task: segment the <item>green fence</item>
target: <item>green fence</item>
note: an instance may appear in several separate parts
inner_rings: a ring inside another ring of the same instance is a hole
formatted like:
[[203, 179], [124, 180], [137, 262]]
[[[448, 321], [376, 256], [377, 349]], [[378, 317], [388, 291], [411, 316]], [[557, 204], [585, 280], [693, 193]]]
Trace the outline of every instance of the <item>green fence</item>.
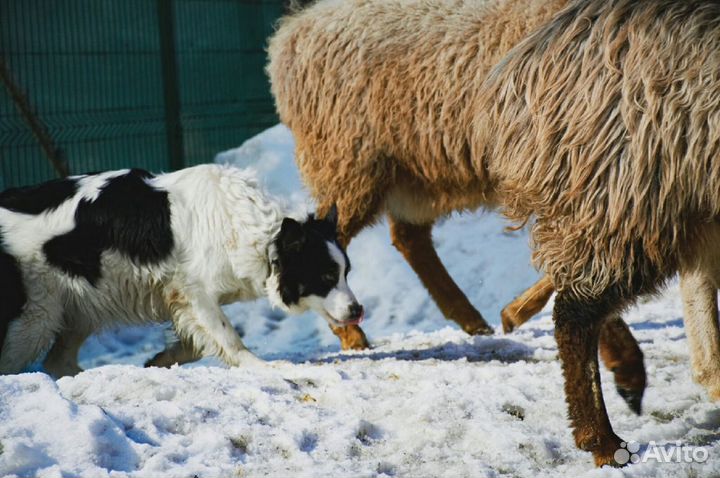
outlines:
[[71, 174], [135, 166], [159, 172], [210, 161], [217, 152], [239, 145], [244, 140], [277, 121], [264, 70], [266, 59], [264, 48], [273, 24], [283, 10], [283, 0], [0, 0], [0, 145], [0, 189], [50, 179], [68, 169]]

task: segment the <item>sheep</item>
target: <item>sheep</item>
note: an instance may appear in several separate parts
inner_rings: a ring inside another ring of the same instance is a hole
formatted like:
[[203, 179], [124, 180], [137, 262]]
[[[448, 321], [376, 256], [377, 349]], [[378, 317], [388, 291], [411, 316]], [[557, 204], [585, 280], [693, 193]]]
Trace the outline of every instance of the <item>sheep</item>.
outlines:
[[[454, 212], [492, 205], [494, 199], [474, 177], [465, 129], [473, 119], [469, 108], [487, 71], [501, 56], [537, 26], [550, 19], [568, 0], [465, 1], [419, 0], [352, 0], [343, 2], [321, 1], [281, 20], [268, 45], [269, 61], [267, 68], [280, 119], [290, 127], [296, 139], [297, 162], [303, 178], [319, 204], [320, 214], [337, 202], [341, 237], [344, 244], [387, 211], [393, 242], [420, 277], [445, 317], [456, 322], [470, 334], [492, 334], [492, 329], [449, 276], [432, 246], [431, 229], [436, 219]], [[368, 344], [362, 331], [356, 327], [337, 330], [345, 348], [365, 348]], [[445, 83], [432, 83], [440, 77]]]
[[[711, 99], [717, 86], [716, 6], [693, 0], [684, 6], [668, 2], [574, 2], [564, 11], [565, 2], [514, 1], [358, 0], [343, 2], [323, 1], [283, 20], [270, 43], [268, 71], [280, 116], [296, 136], [298, 162], [304, 179], [319, 202], [321, 212], [338, 202], [342, 241], [346, 244], [357, 232], [387, 212], [394, 243], [416, 271], [446, 317], [456, 319], [467, 332], [486, 332], [482, 319], [448, 275], [431, 246], [432, 222], [451, 211], [501, 206], [509, 217], [524, 221], [535, 215], [536, 262], [548, 275], [503, 312], [506, 329], [521, 323], [543, 304], [558, 284], [560, 291], [554, 314], [577, 445], [593, 450], [597, 464], [612, 462], [611, 450], [618, 444], [599, 396], [596, 345], [608, 365], [626, 360], [622, 353], [643, 357], [618, 314], [640, 292], [652, 291], [673, 271], [679, 269], [694, 376], [716, 400], [720, 397], [720, 334], [718, 330], [716, 289], [720, 283], [720, 258], [712, 251], [712, 241], [720, 238], [712, 200], [717, 180], [702, 178], [716, 170], [708, 160], [716, 149], [715, 113]], [[360, 328], [336, 330], [345, 348], [368, 345]], [[642, 158], [644, 151], [653, 160], [628, 171], [626, 158]], [[542, 28], [505, 57], [508, 51], [536, 28]], [[645, 40], [644, 51], [628, 41], [639, 36]], [[569, 321], [570, 310], [592, 319]], [[625, 67], [635, 84], [620, 83]], [[693, 143], [683, 142], [685, 131], [694, 130]], [[649, 33], [634, 28], [652, 26], [664, 31]], [[685, 169], [678, 158], [696, 157]], [[499, 61], [487, 83], [486, 73]], [[688, 76], [685, 80], [667, 65]], [[683, 13], [676, 20], [669, 12]], [[593, 43], [579, 44], [592, 36]]]
[[720, 284], [720, 222], [720, 44], [720, 3], [706, 0], [577, 0], [509, 52], [486, 77], [475, 105], [476, 113], [469, 141], [476, 176], [494, 187], [495, 197], [507, 216], [522, 223], [532, 219], [533, 258], [558, 291], [553, 313], [571, 425], [577, 447], [592, 452], [597, 465], [615, 464], [614, 454], [622, 441], [613, 431], [603, 402], [597, 358], [597, 342], [605, 317], [616, 314], [642, 294], [654, 293], [667, 279], [679, 271], [696, 376], [708, 389], [712, 398], [720, 398], [720, 336], [717, 319], [717, 289]]
[[[491, 334], [492, 330], [448, 274], [432, 245], [431, 230], [437, 218], [454, 212], [496, 206], [495, 186], [476, 174], [470, 140], [477, 99], [486, 73], [506, 52], [538, 26], [546, 22], [566, 4], [568, 0], [475, 0], [455, 1], [433, 0], [351, 0], [343, 2], [323, 1], [282, 19], [269, 42], [269, 62], [267, 69], [280, 118], [294, 133], [298, 166], [305, 181], [317, 201], [320, 215], [337, 204], [340, 241], [345, 246], [359, 231], [387, 213], [393, 242], [422, 280], [445, 317], [454, 320], [468, 333]], [[614, 371], [617, 389], [633, 410], [638, 413], [646, 381], [642, 352], [624, 322], [618, 316], [601, 337], [601, 354], [607, 366]], [[552, 284], [542, 279], [538, 284], [522, 297], [503, 311], [503, 323], [520, 324], [540, 310], [553, 292]], [[366, 336], [358, 326], [333, 328], [343, 348], [367, 348]]]

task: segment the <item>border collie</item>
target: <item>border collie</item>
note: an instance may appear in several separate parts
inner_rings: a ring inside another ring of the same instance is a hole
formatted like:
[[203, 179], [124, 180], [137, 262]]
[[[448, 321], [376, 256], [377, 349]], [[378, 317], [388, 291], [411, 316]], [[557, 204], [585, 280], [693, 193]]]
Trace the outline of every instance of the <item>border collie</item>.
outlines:
[[312, 216], [289, 218], [280, 202], [263, 192], [252, 173], [227, 166], [203, 165], [156, 176], [139, 169], [114, 171], [51, 181], [38, 186], [6, 190], [0, 194], [0, 373], [17, 373], [55, 344], [45, 360], [45, 369], [57, 376], [78, 373], [77, 350], [88, 335], [100, 329], [123, 323], [136, 324], [171, 321], [177, 334], [200, 355], [214, 355], [233, 366], [259, 361], [246, 347], [219, 306], [266, 296], [272, 305], [292, 314], [313, 309], [335, 327], [358, 323], [364, 313], [345, 280], [350, 268], [348, 257], [335, 239], [336, 214], [319, 221]]

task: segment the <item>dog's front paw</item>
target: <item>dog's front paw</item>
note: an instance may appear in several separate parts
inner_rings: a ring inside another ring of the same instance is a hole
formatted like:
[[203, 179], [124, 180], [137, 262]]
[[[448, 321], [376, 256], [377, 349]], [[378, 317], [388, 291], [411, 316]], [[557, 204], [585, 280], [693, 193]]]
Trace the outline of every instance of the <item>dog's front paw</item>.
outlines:
[[238, 367], [268, 368], [271, 368], [271, 364], [268, 362], [258, 357], [248, 350], [244, 350], [237, 353], [232, 361], [231, 365]]

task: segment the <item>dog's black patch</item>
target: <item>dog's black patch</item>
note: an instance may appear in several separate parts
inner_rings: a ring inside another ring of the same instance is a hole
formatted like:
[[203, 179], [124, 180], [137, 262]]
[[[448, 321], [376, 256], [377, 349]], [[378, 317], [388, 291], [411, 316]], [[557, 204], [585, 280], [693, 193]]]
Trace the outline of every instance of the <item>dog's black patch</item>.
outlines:
[[[325, 297], [337, 284], [339, 280], [339, 266], [331, 256], [327, 246], [327, 241], [334, 242], [336, 225], [332, 219], [318, 220], [311, 215], [306, 222], [300, 223], [290, 218], [284, 219], [280, 232], [275, 240], [278, 253], [278, 260], [279, 292], [284, 303], [288, 305], [296, 304], [303, 297], [314, 295]], [[346, 256], [347, 270], [350, 264]], [[339, 245], [338, 249], [343, 250]]]
[[139, 265], [158, 263], [170, 254], [174, 244], [171, 227], [171, 215], [167, 192], [156, 189], [146, 183], [146, 179], [153, 177], [150, 173], [134, 168], [126, 174], [109, 179], [103, 187], [95, 201], [81, 200], [75, 214], [76, 227], [67, 233], [53, 238], [44, 244], [43, 249], [49, 263], [76, 277], [83, 277], [92, 284], [96, 284], [101, 274], [100, 260], [103, 250], [116, 250], [128, 256]]
[[16, 212], [36, 215], [56, 208], [65, 201], [73, 196], [77, 190], [77, 180], [69, 178], [67, 179], [59, 179], [46, 182], [41, 185], [7, 189], [0, 194], [0, 207]]
[[14, 319], [20, 316], [27, 301], [26, 291], [23, 284], [21, 271], [15, 257], [8, 253], [5, 249], [3, 243], [2, 231], [0, 229], [0, 353], [2, 349], [10, 322]]

